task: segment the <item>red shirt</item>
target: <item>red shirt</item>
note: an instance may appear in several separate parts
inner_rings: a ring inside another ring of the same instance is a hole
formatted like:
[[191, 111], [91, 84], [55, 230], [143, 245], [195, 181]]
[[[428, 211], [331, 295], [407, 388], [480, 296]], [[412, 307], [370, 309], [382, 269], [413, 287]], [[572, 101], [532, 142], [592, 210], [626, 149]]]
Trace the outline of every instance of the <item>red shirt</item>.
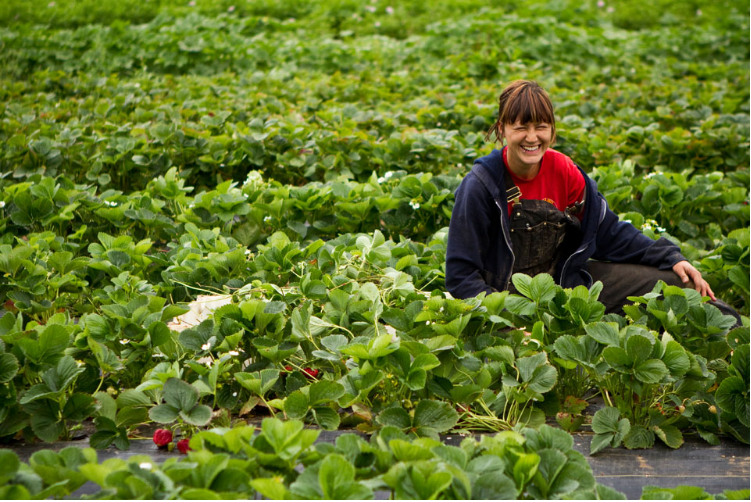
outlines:
[[[521, 192], [521, 199], [529, 199], [546, 201], [554, 205], [562, 212], [568, 207], [582, 200], [584, 195], [585, 185], [584, 177], [569, 157], [552, 149], [548, 149], [543, 156], [538, 174], [531, 180], [523, 180], [514, 175], [507, 167], [506, 174], [511, 176], [514, 182]], [[504, 164], [508, 165], [507, 156], [507, 151], [504, 147], [503, 152]], [[510, 213], [513, 204], [509, 203], [508, 208]]]

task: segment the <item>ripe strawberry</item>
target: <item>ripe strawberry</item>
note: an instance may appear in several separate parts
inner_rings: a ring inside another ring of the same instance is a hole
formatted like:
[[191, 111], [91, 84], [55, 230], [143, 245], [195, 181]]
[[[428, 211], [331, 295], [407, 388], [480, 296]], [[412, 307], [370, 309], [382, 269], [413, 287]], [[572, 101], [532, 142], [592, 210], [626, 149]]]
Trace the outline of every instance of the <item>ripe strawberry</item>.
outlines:
[[317, 369], [308, 368], [304, 368], [303, 372], [307, 375], [313, 378], [317, 377], [319, 373], [319, 370]]
[[167, 446], [173, 439], [173, 435], [171, 431], [167, 429], [158, 429], [154, 432], [153, 439], [154, 443], [160, 448]]
[[192, 449], [189, 446], [189, 438], [184, 438], [177, 442], [177, 448], [181, 454], [187, 454], [187, 452]]

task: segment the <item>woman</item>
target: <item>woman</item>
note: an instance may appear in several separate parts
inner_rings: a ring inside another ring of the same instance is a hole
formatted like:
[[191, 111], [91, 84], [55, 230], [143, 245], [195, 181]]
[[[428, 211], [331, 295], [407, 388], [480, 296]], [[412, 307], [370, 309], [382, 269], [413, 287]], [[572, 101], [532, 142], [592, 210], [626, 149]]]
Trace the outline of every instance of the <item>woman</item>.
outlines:
[[[621, 313], [628, 296], [640, 296], [650, 292], [659, 279], [673, 285], [692, 287], [715, 302], [715, 295], [699, 271], [683, 257], [678, 246], [663, 238], [653, 241], [627, 222], [619, 221], [594, 183], [570, 158], [550, 148], [555, 143], [555, 118], [552, 104], [546, 92], [536, 82], [519, 80], [508, 85], [500, 95], [498, 120], [487, 134], [505, 142], [505, 147], [477, 160], [457, 190], [450, 226], [446, 259], [446, 284], [450, 293], [457, 298], [473, 297], [480, 293], [514, 289], [511, 280], [512, 273], [550, 273], [562, 287], [590, 286], [599, 279], [604, 285], [600, 300], [605, 304], [607, 313]], [[733, 309], [721, 303], [722, 312], [740, 319]]]

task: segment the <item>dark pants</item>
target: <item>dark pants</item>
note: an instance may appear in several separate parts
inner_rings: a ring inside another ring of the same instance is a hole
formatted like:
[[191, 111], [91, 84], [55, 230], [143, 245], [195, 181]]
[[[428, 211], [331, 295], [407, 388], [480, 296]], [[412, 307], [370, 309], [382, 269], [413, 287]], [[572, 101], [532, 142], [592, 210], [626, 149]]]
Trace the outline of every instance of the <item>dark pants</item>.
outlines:
[[[636, 264], [601, 262], [590, 260], [588, 264], [588, 270], [594, 281], [602, 281], [603, 288], [599, 301], [605, 305], [607, 314], [612, 313], [624, 315], [622, 306], [630, 303], [626, 297], [631, 296], [642, 296], [652, 291], [657, 281], [661, 280], [669, 285], [681, 287], [695, 287], [691, 281], [687, 286], [683, 284], [677, 274], [670, 270], [660, 270], [655, 267]], [[730, 315], [736, 318], [736, 326], [741, 326], [741, 319], [738, 313], [730, 306], [720, 300], [709, 302], [716, 307], [725, 315]]]

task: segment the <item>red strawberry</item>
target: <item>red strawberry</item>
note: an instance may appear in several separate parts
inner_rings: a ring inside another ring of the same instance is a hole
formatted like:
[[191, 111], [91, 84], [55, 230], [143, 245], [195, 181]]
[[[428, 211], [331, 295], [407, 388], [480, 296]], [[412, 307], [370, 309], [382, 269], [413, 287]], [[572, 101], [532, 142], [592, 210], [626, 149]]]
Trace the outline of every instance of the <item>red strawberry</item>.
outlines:
[[317, 369], [308, 368], [304, 368], [303, 372], [307, 375], [313, 378], [317, 377], [318, 373], [319, 375], [319, 370]]
[[192, 449], [189, 446], [189, 438], [184, 438], [177, 442], [177, 448], [181, 454], [187, 454], [187, 452]]
[[154, 443], [160, 448], [167, 446], [173, 439], [173, 435], [171, 431], [167, 429], [158, 429], [154, 432], [153, 439]]

